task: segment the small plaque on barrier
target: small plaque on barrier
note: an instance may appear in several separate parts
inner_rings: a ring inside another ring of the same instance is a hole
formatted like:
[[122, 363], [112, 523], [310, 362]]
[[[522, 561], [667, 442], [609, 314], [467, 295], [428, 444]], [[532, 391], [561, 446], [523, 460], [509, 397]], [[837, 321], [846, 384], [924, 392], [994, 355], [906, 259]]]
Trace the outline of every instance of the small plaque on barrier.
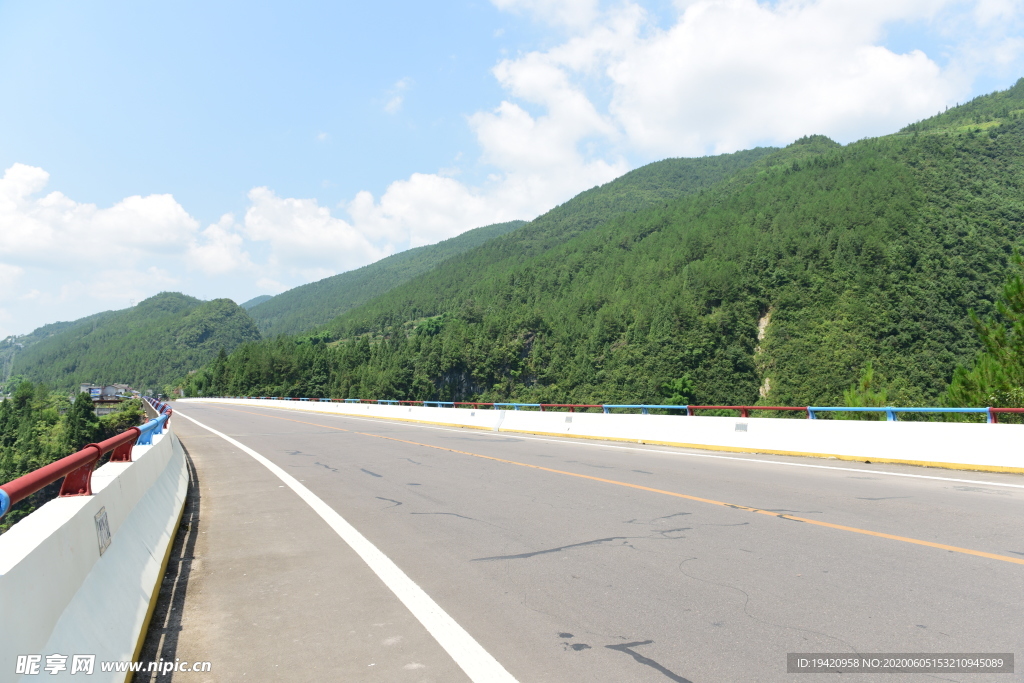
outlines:
[[98, 544], [100, 555], [102, 555], [111, 543], [111, 536], [107, 514], [105, 507], [101, 507], [100, 511], [96, 514], [94, 518], [97, 532]]

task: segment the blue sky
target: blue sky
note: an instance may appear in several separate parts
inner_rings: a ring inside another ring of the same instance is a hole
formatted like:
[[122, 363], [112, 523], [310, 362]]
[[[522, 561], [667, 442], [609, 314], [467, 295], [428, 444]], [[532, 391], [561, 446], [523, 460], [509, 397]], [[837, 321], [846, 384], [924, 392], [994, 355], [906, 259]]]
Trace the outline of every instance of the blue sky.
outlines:
[[824, 133], [843, 143], [888, 132], [970, 97], [1010, 85], [1024, 74], [1020, 2], [1013, 0], [778, 0], [694, 0], [602, 3], [597, 0], [505, 0], [428, 3], [227, 2], [218, 0], [179, 3], [0, 1], [0, 275], [0, 336], [25, 333], [42, 324], [124, 306], [165, 289], [242, 301], [365, 264], [390, 253], [443, 239], [491, 221], [534, 217], [581, 191], [655, 159], [735, 151], [758, 144], [783, 145], [804, 134]]
[[[451, 163], [458, 152], [473, 152], [474, 140], [464, 116], [501, 98], [501, 89], [488, 71], [503, 49], [517, 49], [521, 39], [511, 37], [517, 25], [488, 3], [431, 4], [386, 1], [373, 3], [129, 2], [61, 2], [37, 0], [0, 4], [0, 87], [14, 95], [0, 114], [1, 153], [4, 168], [17, 161], [46, 168], [63, 193], [106, 206], [130, 195], [170, 192], [202, 221], [215, 221], [226, 209], [243, 209], [248, 189], [266, 184], [286, 196], [315, 196], [330, 205], [363, 188], [380, 194], [393, 179]], [[392, 116], [381, 113], [397, 82], [407, 81], [402, 109]], [[505, 36], [493, 37], [505, 25]]]

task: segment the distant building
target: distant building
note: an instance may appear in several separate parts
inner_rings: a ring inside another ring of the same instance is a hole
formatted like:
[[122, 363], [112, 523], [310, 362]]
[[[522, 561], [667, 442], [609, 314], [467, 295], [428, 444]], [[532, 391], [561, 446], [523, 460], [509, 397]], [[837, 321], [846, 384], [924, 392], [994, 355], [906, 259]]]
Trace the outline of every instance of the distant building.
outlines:
[[94, 406], [94, 411], [97, 416], [105, 415], [115, 411], [118, 405], [126, 398], [137, 396], [138, 392], [132, 389], [129, 385], [123, 384], [99, 385], [88, 383], [81, 383], [79, 392], [89, 394]]

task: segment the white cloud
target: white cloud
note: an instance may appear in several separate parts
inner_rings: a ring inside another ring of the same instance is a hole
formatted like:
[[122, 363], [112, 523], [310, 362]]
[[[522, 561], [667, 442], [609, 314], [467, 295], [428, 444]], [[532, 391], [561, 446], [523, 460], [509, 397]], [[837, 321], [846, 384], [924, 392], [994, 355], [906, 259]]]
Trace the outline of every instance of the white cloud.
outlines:
[[244, 238], [237, 230], [233, 214], [225, 214], [218, 222], [207, 227], [200, 235], [200, 239], [195, 239], [190, 243], [187, 255], [188, 268], [199, 270], [208, 275], [220, 275], [255, 268], [248, 252], [244, 250]]
[[763, 5], [751, 0], [707, 0], [689, 5], [677, 23], [668, 31], [655, 31], [609, 63], [608, 74], [614, 89], [610, 110], [633, 147], [648, 153], [687, 155], [732, 151], [763, 142], [783, 144], [808, 133], [822, 133], [843, 141], [895, 131], [907, 123], [937, 111], [963, 93], [966, 84], [944, 72], [920, 50], [898, 55], [876, 44], [886, 21], [926, 19], [937, 3], [906, 2], [868, 3], [821, 2]]
[[843, 142], [894, 131], [964, 98], [980, 64], [1010, 63], [1022, 53], [1010, 38], [971, 51], [962, 41], [955, 60], [943, 67], [919, 49], [897, 54], [880, 44], [892, 22], [921, 23], [937, 34], [967, 22], [976, 27], [996, 16], [1018, 15], [1021, 2], [990, 0], [964, 5], [953, 0], [781, 0], [771, 3], [748, 0], [679, 0], [677, 14], [665, 28], [656, 26], [640, 3], [628, 2], [603, 7], [595, 0], [491, 0], [498, 8], [527, 15], [564, 30], [564, 39], [545, 50], [529, 51], [499, 62], [492, 71], [508, 97], [493, 109], [474, 113], [467, 118], [480, 146], [479, 161], [493, 169], [486, 182], [471, 185], [454, 179], [461, 169], [449, 167], [432, 174], [418, 173], [391, 184], [379, 199], [363, 191], [345, 205], [358, 232], [400, 247], [429, 243], [490, 222], [534, 217], [583, 190], [619, 176], [634, 164], [674, 156], [696, 156], [734, 151], [762, 144], [784, 145], [805, 134], [823, 133]]
[[261, 277], [256, 282], [256, 290], [263, 293], [273, 295], [286, 291], [289, 287], [273, 279], [265, 277]]
[[42, 169], [17, 163], [6, 170], [0, 184], [0, 255], [6, 261], [17, 260], [20, 267], [29, 265], [45, 267], [83, 265], [92, 262], [109, 262], [137, 257], [142, 253], [161, 254], [183, 250], [198, 227], [196, 221], [169, 195], [131, 196], [106, 209], [99, 209], [96, 205], [75, 202], [57, 191], [38, 197], [49, 181], [49, 174]]
[[388, 93], [389, 98], [384, 107], [384, 111], [389, 114], [395, 114], [400, 111], [404, 102], [404, 94], [411, 84], [410, 78], [402, 78], [394, 84]]
[[392, 183], [377, 203], [370, 192], [360, 192], [346, 207], [359, 230], [394, 245], [420, 246], [441, 240], [473, 227], [506, 220], [509, 208], [490, 201], [489, 197], [449, 177], [433, 174], [416, 173], [408, 179]]
[[[57, 191], [44, 194], [50, 177], [43, 169], [15, 163], [0, 178], [0, 293], [14, 329], [23, 332], [45, 322], [76, 317], [173, 288], [208, 297], [228, 295], [242, 301], [363, 265], [399, 250], [443, 240], [471, 228], [516, 218], [532, 218], [590, 187], [610, 181], [637, 164], [667, 157], [729, 152], [759, 144], [786, 144], [803, 135], [820, 132], [843, 142], [892, 131], [967, 98], [978, 75], [1023, 69], [1022, 0], [675, 0], [676, 15], [658, 25], [639, 2], [587, 0], [491, 0], [500, 9], [529, 16], [552, 29], [549, 46], [497, 61], [492, 74], [505, 93], [501, 102], [465, 117], [479, 144], [477, 157], [464, 160], [461, 153], [436, 173], [415, 173], [391, 183], [379, 197], [360, 191], [332, 211], [314, 199], [280, 197], [269, 187], [252, 188], [241, 220], [229, 213], [204, 228], [169, 194], [128, 197], [107, 208], [75, 201]], [[947, 54], [889, 50], [882, 44], [891, 26], [918, 26], [925, 45], [942, 44]], [[388, 115], [400, 112], [413, 82], [403, 77], [388, 90], [381, 106]], [[325, 143], [331, 136], [321, 131], [314, 139]]]
[[243, 231], [249, 240], [268, 243], [271, 249], [269, 264], [272, 268], [280, 266], [293, 273], [302, 273], [311, 279], [357, 267], [387, 255], [386, 251], [374, 245], [366, 235], [344, 220], [332, 216], [328, 208], [319, 206], [315, 199], [280, 198], [272, 190], [259, 186], [248, 193], [250, 205], [245, 214]]
[[161, 291], [182, 291], [183, 280], [166, 268], [140, 263], [128, 268], [103, 268], [90, 272], [88, 279], [64, 285], [61, 290], [59, 299], [64, 302], [79, 302], [81, 292], [87, 293], [89, 300], [118, 302], [122, 306], [132, 302], [136, 303]]
[[8, 264], [0, 263], [0, 300], [7, 299], [13, 295], [15, 285], [24, 273], [24, 269], [20, 267]]
[[[251, 292], [252, 282], [299, 250], [316, 251], [308, 245], [311, 221], [282, 213], [279, 229], [266, 238], [276, 246], [288, 245], [279, 256], [271, 251], [263, 264], [253, 263], [245, 237], [246, 226], [239, 226], [231, 214], [225, 214], [218, 222], [200, 230], [198, 222], [170, 195], [130, 196], [106, 208], [76, 201], [57, 191], [45, 193], [50, 177], [44, 169], [16, 163], [7, 169], [0, 180], [0, 299], [9, 303], [6, 309], [12, 317], [4, 329], [23, 334], [37, 326], [60, 319], [74, 319], [108, 308], [120, 308], [164, 290], [181, 290], [204, 297], [226, 296], [233, 287], [240, 297]], [[342, 245], [350, 254], [336, 258], [329, 268], [312, 267], [311, 272], [322, 275], [362, 263], [379, 255], [356, 241], [332, 242], [326, 234], [317, 235], [321, 249]], [[254, 219], [267, 215], [266, 195], [254, 189], [250, 216]], [[306, 200], [281, 200], [301, 208]]]
[[999, 21], [1012, 20], [1019, 15], [1022, 7], [1020, 0], [980, 0], [975, 4], [974, 14], [975, 18], [979, 25], [986, 26], [994, 22]]
[[[586, 130], [606, 145], [637, 160], [726, 152], [765, 143], [784, 144], [809, 133], [823, 133], [843, 141], [889, 132], [949, 105], [967, 91], [971, 81], [957, 65], [944, 69], [920, 50], [898, 55], [879, 44], [889, 22], [931, 22], [952, 2], [917, 0], [782, 0], [771, 4], [752, 0], [695, 0], [679, 4], [679, 13], [668, 28], [655, 27], [640, 4], [627, 3], [603, 12], [597, 21], [578, 25], [575, 34], [548, 50], [530, 52], [500, 63], [494, 74], [512, 95], [545, 108], [575, 131]], [[502, 124], [492, 138], [513, 141], [521, 128], [512, 104], [506, 103]], [[529, 2], [493, 1], [498, 6], [534, 10], [541, 19], [549, 15]], [[1009, 11], [1004, 3], [988, 0], [984, 17]], [[555, 139], [577, 144], [566, 131], [551, 131]], [[591, 92], [607, 103], [599, 109]], [[541, 148], [550, 154], [558, 147], [550, 144]], [[957, 20], [970, 19], [970, 13], [960, 13]]]

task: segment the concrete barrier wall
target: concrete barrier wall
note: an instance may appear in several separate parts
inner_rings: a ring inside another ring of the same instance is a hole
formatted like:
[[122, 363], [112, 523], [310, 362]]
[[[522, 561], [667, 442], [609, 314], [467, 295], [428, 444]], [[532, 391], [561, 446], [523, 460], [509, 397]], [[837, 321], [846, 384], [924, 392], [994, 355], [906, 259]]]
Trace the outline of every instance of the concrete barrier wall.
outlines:
[[510, 432], [590, 438], [698, 448], [725, 451], [826, 457], [873, 462], [893, 462], [971, 470], [1024, 472], [1024, 425], [767, 418], [739, 418], [688, 416], [554, 412], [401, 406], [251, 399], [181, 399], [177, 402], [204, 401], [399, 420]]
[[[94, 496], [61, 498], [48, 502], [0, 537], [0, 680], [83, 680], [83, 674], [70, 675], [72, 654], [96, 655], [95, 670], [89, 681], [124, 681], [125, 673], [100, 673], [99, 662], [133, 659], [163, 574], [164, 562], [176, 532], [188, 487], [188, 475], [182, 446], [171, 430], [155, 437], [153, 446], [136, 446], [132, 452], [133, 463], [108, 463], [95, 471], [92, 482]], [[17, 655], [43, 655], [43, 667], [49, 654], [68, 655], [67, 670], [52, 676], [41, 669], [39, 676], [15, 676]], [[103, 508], [106, 512], [112, 542], [101, 554], [95, 517]]]

